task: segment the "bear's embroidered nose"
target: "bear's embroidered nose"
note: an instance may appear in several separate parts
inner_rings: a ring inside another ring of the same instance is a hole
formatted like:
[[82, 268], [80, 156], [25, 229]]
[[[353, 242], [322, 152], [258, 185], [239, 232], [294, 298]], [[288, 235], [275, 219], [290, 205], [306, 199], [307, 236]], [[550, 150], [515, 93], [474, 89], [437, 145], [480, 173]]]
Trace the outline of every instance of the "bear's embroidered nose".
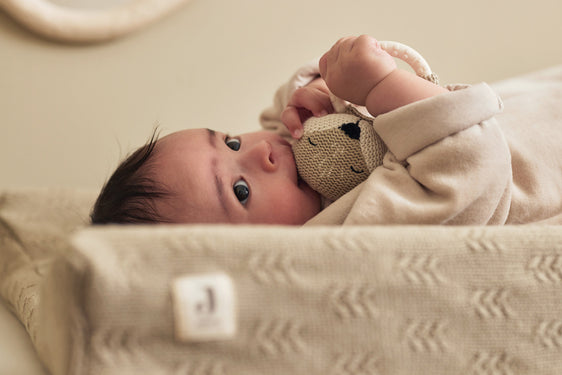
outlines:
[[360, 136], [361, 130], [359, 126], [359, 121], [361, 120], [359, 120], [355, 123], [347, 123], [343, 124], [339, 127], [346, 135], [352, 139], [354, 139], [359, 140]]

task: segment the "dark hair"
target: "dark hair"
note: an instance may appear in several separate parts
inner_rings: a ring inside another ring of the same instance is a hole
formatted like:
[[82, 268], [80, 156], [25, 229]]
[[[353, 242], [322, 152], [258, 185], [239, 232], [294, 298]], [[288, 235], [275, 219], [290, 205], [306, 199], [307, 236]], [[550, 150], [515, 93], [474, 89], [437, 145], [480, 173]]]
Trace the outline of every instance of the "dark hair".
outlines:
[[150, 177], [150, 168], [158, 136], [156, 128], [146, 144], [129, 155], [117, 168], [104, 185], [93, 207], [90, 217], [92, 224], [100, 224], [149, 223], [159, 223], [167, 221], [159, 216], [154, 204], [157, 199], [165, 197], [170, 194], [163, 186]]

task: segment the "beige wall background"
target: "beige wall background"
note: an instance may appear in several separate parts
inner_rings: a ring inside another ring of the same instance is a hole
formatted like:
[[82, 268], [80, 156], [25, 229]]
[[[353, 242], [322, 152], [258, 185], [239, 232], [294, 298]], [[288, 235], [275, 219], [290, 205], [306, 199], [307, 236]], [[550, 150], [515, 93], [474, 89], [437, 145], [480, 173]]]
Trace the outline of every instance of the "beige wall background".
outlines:
[[[98, 189], [123, 156], [146, 140], [157, 123], [164, 134], [188, 127], [209, 127], [234, 134], [258, 129], [258, 113], [271, 103], [273, 92], [302, 63], [323, 53], [341, 36], [366, 33], [383, 40], [396, 40], [411, 45], [423, 54], [444, 83], [495, 81], [562, 63], [562, 3], [558, 0], [435, 0], [351, 1], [317, 0], [193, 0], [178, 11], [145, 29], [112, 42], [89, 45], [61, 44], [40, 38], [21, 27], [5, 14], [0, 12], [0, 187], [70, 187]], [[71, 5], [69, 0], [52, 0]]]

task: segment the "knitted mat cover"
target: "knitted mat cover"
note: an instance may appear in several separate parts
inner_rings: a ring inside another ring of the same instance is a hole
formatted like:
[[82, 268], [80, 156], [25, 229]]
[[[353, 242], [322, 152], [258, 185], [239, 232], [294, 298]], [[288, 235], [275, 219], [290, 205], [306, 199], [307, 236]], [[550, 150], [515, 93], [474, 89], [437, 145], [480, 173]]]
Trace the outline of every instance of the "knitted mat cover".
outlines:
[[454, 227], [431, 226], [377, 227], [168, 226], [87, 228], [86, 218], [96, 192], [42, 189], [27, 191], [8, 191], [0, 193], [0, 290], [2, 298], [26, 327], [39, 356], [51, 374], [327, 374], [562, 374], [562, 228], [555, 226]]
[[[41, 291], [36, 342], [42, 358], [54, 374], [319, 374], [438, 374], [562, 374], [562, 229], [558, 227], [319, 227], [302, 229], [283, 227], [180, 227], [91, 229], [79, 232], [73, 240], [74, 252], [57, 260]], [[182, 296], [177, 280], [203, 280], [207, 281]], [[209, 315], [186, 331], [182, 325], [200, 313]], [[183, 297], [196, 299], [193, 310], [181, 306]], [[232, 326], [224, 330], [220, 322], [228, 322]]]

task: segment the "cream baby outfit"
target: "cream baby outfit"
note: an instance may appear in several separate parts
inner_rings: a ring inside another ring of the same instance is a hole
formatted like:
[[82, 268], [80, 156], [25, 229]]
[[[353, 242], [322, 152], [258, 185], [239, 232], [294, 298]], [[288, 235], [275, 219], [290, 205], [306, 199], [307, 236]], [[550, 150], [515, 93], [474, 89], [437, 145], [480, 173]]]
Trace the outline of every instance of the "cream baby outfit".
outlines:
[[[537, 223], [562, 223], [562, 148], [557, 140], [562, 139], [562, 76], [553, 69], [498, 83], [492, 88], [486, 84], [446, 86], [451, 92], [410, 104], [379, 116], [373, 122], [374, 127], [389, 149], [381, 166], [376, 168], [365, 181], [312, 218], [307, 224], [351, 224], [358, 225], [381, 224], [422, 224], [491, 225]], [[265, 110], [260, 117], [262, 127], [291, 138], [279, 117], [294, 91], [318, 77], [318, 63], [314, 61], [298, 70], [294, 76], [276, 92], [273, 106]], [[541, 80], [541, 74], [549, 79]]]

